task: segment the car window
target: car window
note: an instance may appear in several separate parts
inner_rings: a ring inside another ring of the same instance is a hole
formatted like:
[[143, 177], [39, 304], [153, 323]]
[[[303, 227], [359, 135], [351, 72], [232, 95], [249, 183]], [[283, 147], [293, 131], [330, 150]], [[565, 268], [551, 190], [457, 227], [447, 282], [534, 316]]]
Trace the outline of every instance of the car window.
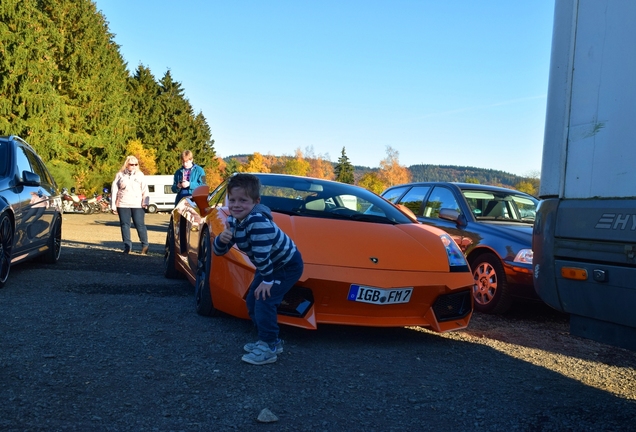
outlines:
[[451, 190], [445, 187], [439, 186], [435, 186], [432, 191], [424, 209], [423, 216], [431, 218], [438, 218], [440, 209], [443, 208], [453, 209], [459, 212], [460, 210], [459, 206]]
[[26, 150], [21, 146], [17, 146], [16, 153], [17, 159], [18, 175], [21, 181], [23, 181], [23, 172], [25, 171], [34, 172], [32, 168], [28, 156], [27, 158]]
[[55, 182], [42, 161], [37, 155], [28, 149], [25, 149], [26, 154], [30, 161], [32, 169], [40, 178], [40, 182], [45, 185], [54, 186]]
[[400, 199], [399, 203], [410, 209], [415, 215], [421, 215], [422, 213], [421, 209], [423, 201], [427, 194], [430, 189], [430, 186], [415, 186], [407, 192], [405, 196], [401, 199]]
[[513, 195], [512, 199], [515, 204], [520, 214], [521, 219], [524, 220], [535, 221], [537, 203], [531, 199], [521, 196]]
[[382, 194], [383, 197], [389, 201], [395, 204], [397, 199], [404, 193], [404, 191], [408, 189], [410, 187], [397, 187], [388, 190]]
[[4, 177], [4, 176], [8, 175], [8, 168], [9, 164], [8, 159], [8, 153], [9, 145], [7, 141], [0, 141], [0, 176]]
[[227, 181], [225, 181], [215, 189], [210, 195], [208, 199], [210, 206], [214, 207], [217, 206], [224, 206], [226, 201], [226, 195]]

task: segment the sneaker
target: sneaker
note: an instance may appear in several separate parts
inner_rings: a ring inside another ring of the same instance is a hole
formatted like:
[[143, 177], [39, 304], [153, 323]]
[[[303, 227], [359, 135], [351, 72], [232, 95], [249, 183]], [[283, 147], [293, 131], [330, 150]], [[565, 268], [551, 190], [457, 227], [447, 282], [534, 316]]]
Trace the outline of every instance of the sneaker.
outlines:
[[148, 253], [149, 247], [150, 246], [143, 246], [141, 250], [141, 254], [146, 255]]
[[129, 254], [130, 250], [130, 247], [126, 245], [124, 248], [123, 253], [124, 254]]
[[[259, 341], [258, 342], [245, 344], [243, 348], [246, 352], [250, 353], [254, 351], [258, 348], [260, 349], [259, 344], [263, 344], [267, 345], [265, 342]], [[282, 339], [278, 339], [276, 343], [275, 344], [275, 352], [277, 355], [283, 353], [283, 346], [284, 342]]]
[[274, 363], [277, 359], [276, 349], [272, 350], [265, 342], [260, 341], [256, 343], [256, 348], [251, 352], [242, 356], [242, 360], [248, 363], [255, 365], [262, 365], [272, 363]]

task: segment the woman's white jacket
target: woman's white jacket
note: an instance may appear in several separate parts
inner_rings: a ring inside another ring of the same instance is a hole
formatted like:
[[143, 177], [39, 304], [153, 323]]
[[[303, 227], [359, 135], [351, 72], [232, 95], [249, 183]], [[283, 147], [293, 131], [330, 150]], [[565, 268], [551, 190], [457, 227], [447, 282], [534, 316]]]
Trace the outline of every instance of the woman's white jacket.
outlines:
[[140, 208], [148, 206], [149, 202], [148, 190], [148, 186], [145, 180], [143, 173], [139, 171], [131, 172], [127, 170], [118, 172], [112, 184], [111, 191], [111, 206], [114, 211], [117, 207], [126, 208]]

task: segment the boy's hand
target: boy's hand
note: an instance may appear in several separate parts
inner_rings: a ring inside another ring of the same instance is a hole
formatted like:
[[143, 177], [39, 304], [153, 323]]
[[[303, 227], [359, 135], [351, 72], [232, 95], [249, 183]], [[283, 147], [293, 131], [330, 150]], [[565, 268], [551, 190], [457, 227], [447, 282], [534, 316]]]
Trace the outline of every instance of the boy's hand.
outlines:
[[233, 235], [229, 222], [226, 221], [226, 229], [222, 232], [219, 235], [219, 240], [224, 244], [228, 244], [232, 239]]
[[259, 296], [262, 296], [262, 300], [264, 300], [268, 297], [272, 297], [270, 291], [273, 284], [271, 283], [267, 283], [261, 282], [261, 283], [256, 289], [254, 293], [256, 300], [259, 300]]

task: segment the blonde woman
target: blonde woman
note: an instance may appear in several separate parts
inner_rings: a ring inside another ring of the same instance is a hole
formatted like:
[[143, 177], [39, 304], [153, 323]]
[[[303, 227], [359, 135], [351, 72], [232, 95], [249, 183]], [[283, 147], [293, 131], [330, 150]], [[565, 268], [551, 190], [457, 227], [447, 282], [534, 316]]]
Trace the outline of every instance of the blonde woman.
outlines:
[[149, 201], [148, 192], [148, 187], [143, 174], [139, 169], [139, 160], [133, 155], [127, 157], [122, 167], [118, 172], [112, 184], [112, 211], [119, 216], [122, 237], [124, 244], [123, 254], [129, 254], [132, 249], [132, 243], [130, 234], [131, 220], [133, 221], [142, 246], [141, 251], [142, 254], [147, 254], [149, 247], [147, 229], [145, 225], [145, 210], [148, 206]]

